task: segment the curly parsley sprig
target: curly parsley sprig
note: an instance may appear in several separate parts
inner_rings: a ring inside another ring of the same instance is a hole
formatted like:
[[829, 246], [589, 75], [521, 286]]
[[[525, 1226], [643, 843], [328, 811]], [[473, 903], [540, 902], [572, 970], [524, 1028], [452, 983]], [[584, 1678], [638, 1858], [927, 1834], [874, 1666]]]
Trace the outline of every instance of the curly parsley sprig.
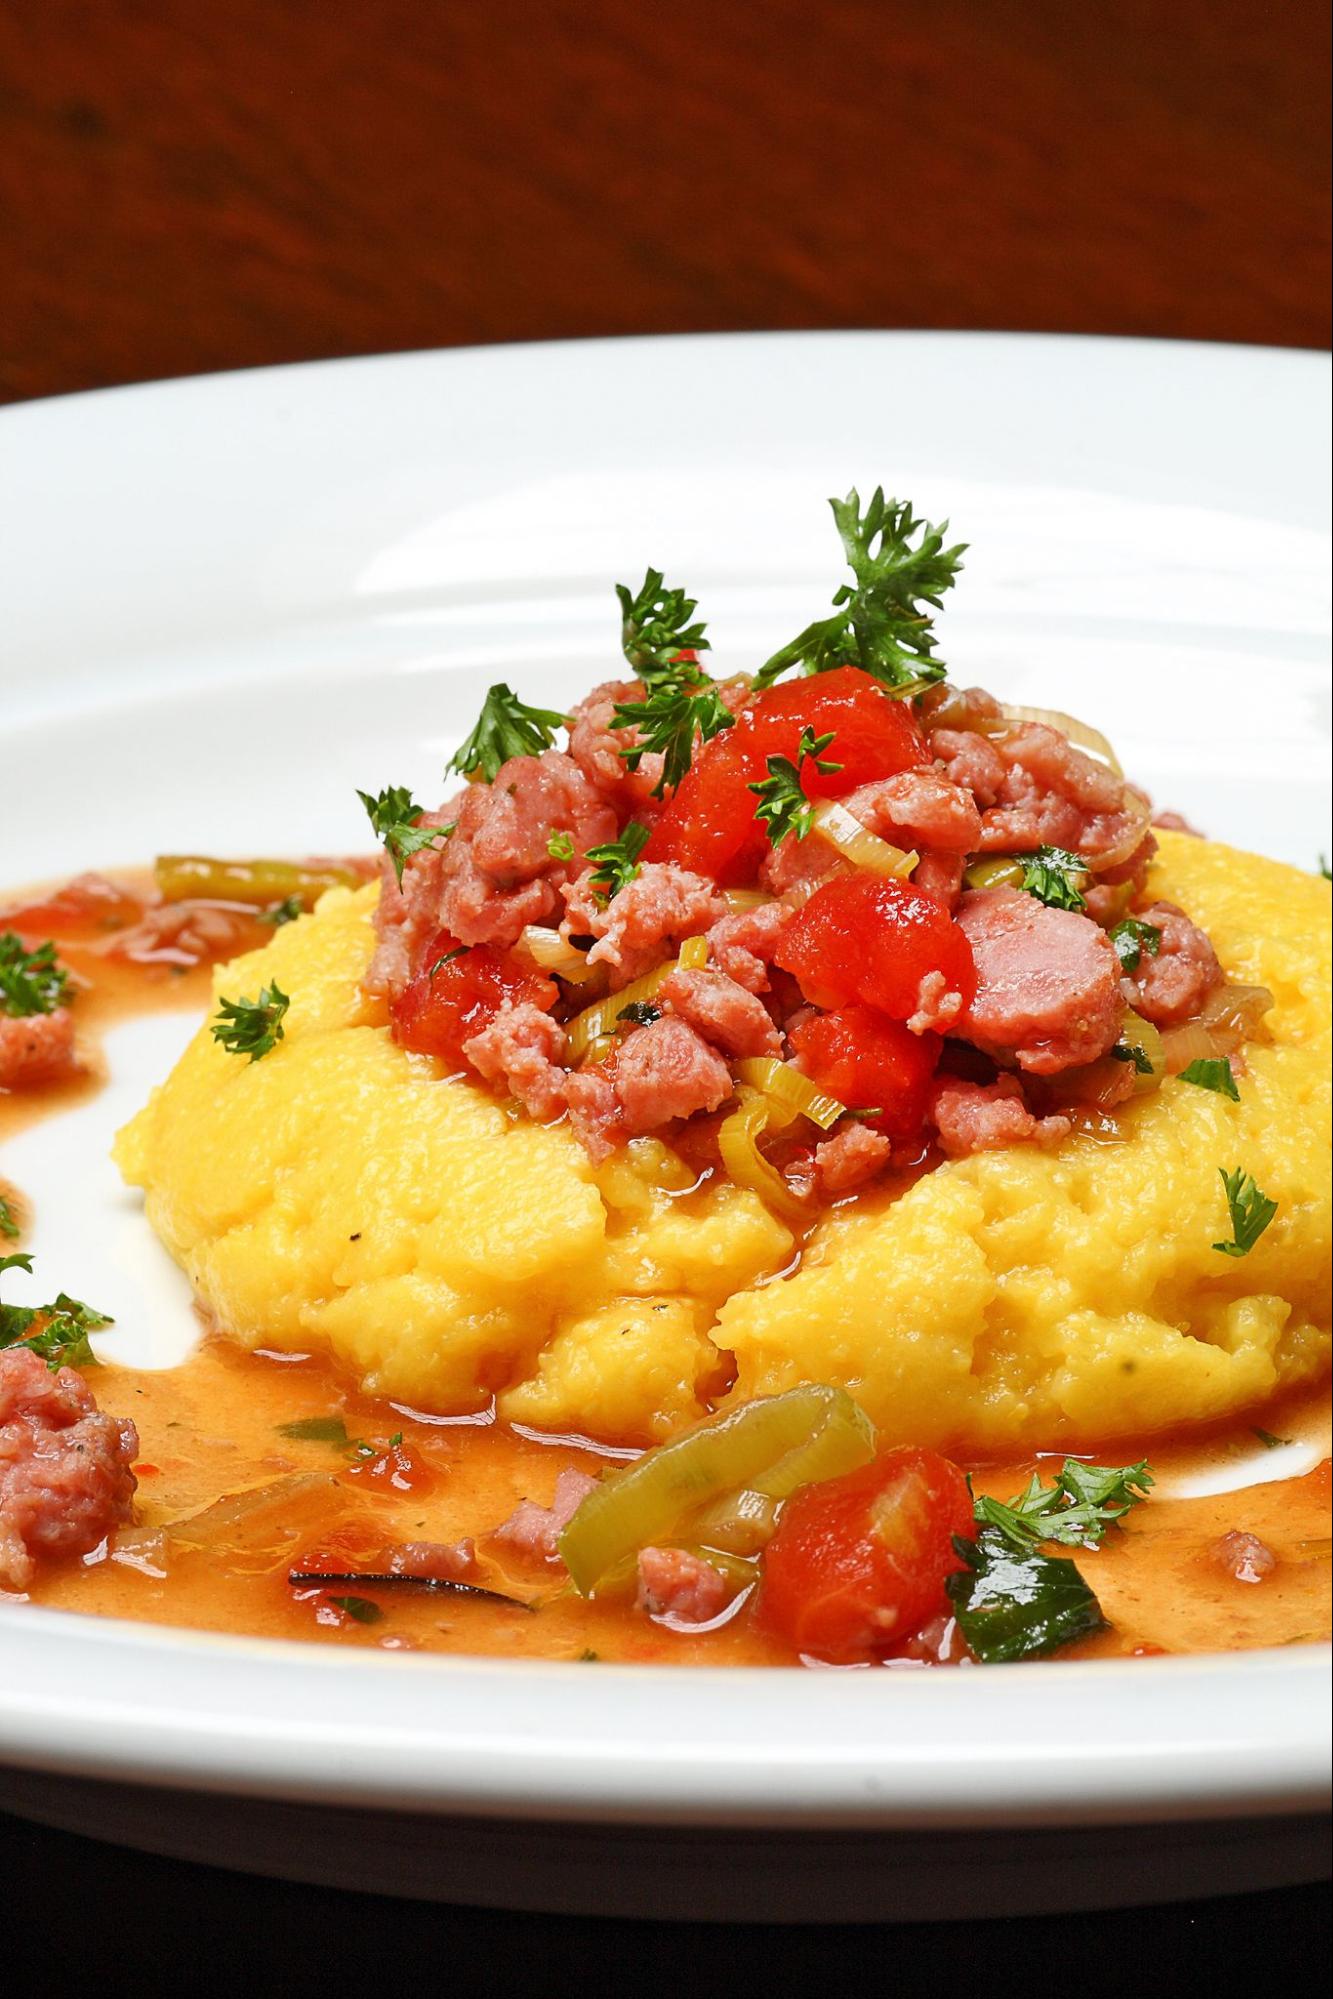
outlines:
[[1022, 889], [1049, 907], [1077, 911], [1086, 909], [1086, 899], [1081, 891], [1088, 878], [1087, 862], [1078, 854], [1058, 847], [1042, 846], [1030, 854], [1017, 856], [1024, 870]]
[[887, 499], [879, 487], [864, 510], [855, 488], [842, 500], [829, 501], [855, 583], [842, 585], [833, 597], [834, 615], [814, 622], [766, 662], [756, 677], [756, 686], [766, 687], [796, 666], [809, 675], [849, 664], [859, 666], [895, 693], [907, 694], [946, 676], [944, 662], [937, 658], [932, 615], [955, 580], [967, 544], [944, 548], [949, 522], [936, 526], [915, 515], [910, 502]]
[[1238, 1166], [1229, 1173], [1224, 1169], [1219, 1169], [1226, 1195], [1233, 1236], [1230, 1242], [1215, 1242], [1211, 1247], [1232, 1259], [1248, 1255], [1278, 1212], [1278, 1203], [1265, 1195], [1258, 1188], [1251, 1174]]
[[425, 811], [412, 797], [407, 786], [386, 787], [375, 797], [359, 789], [357, 793], [365, 808], [374, 832], [383, 845], [394, 867], [397, 880], [401, 889], [405, 862], [415, 854], [443, 843], [455, 830], [454, 822], [441, 826], [423, 826], [418, 823]]
[[842, 763], [824, 758], [823, 753], [834, 741], [834, 731], [817, 736], [808, 725], [802, 730], [795, 762], [785, 756], [773, 755], [766, 759], [769, 778], [747, 785], [761, 800], [754, 817], [765, 823], [771, 845], [776, 848], [789, 833], [802, 841], [811, 829], [813, 805], [804, 791], [800, 777], [803, 767], [809, 761], [819, 773], [830, 774], [844, 769]]
[[217, 1018], [210, 1026], [212, 1035], [228, 1053], [246, 1055], [253, 1064], [268, 1053], [286, 1036], [283, 1021], [290, 1005], [290, 999], [273, 980], [261, 988], [257, 999], [221, 1000]]
[[649, 839], [651, 828], [631, 819], [617, 841], [591, 847], [587, 851], [587, 859], [593, 863], [592, 885], [600, 900], [607, 903], [641, 873], [640, 857]]
[[[99, 1364], [88, 1341], [88, 1333], [113, 1324], [111, 1317], [61, 1291], [52, 1303], [28, 1308], [0, 1303], [0, 1350], [24, 1346], [44, 1360], [51, 1373], [63, 1366], [87, 1367]], [[17, 1252], [0, 1258], [0, 1273], [15, 1267], [31, 1273], [32, 1255]]]
[[50, 1014], [65, 1002], [70, 974], [57, 958], [55, 944], [49, 940], [29, 951], [24, 948], [21, 938], [14, 931], [5, 931], [0, 937], [0, 1013], [19, 1018]]
[[1145, 1498], [1155, 1481], [1146, 1460], [1120, 1467], [1092, 1466], [1070, 1457], [1051, 1485], [1045, 1485], [1035, 1473], [1025, 1491], [1008, 1503], [983, 1495], [974, 1500], [977, 1524], [995, 1529], [1020, 1551], [1044, 1542], [1087, 1548], [1099, 1547], [1108, 1529]]
[[1139, 969], [1144, 954], [1158, 956], [1163, 935], [1160, 928], [1137, 918], [1127, 916], [1112, 926], [1108, 934], [1124, 972], [1131, 973]]
[[691, 658], [681, 657], [711, 649], [704, 622], [692, 620], [698, 604], [681, 589], [665, 588], [663, 573], [649, 567], [639, 591], [634, 595], [624, 583], [615, 586], [622, 613], [622, 647], [627, 661], [650, 692], [663, 681], [677, 688], [684, 682], [699, 684], [705, 677]]
[[637, 771], [645, 753], [660, 753], [664, 760], [662, 773], [652, 795], [661, 797], [667, 789], [674, 789], [690, 767], [696, 735], [706, 742], [734, 723], [735, 717], [725, 706], [714, 682], [706, 682], [693, 689], [665, 681], [649, 688], [644, 701], [618, 704], [612, 714], [613, 727], [636, 729], [639, 740], [619, 752], [630, 771]]
[[466, 776], [478, 775], [492, 783], [502, 765], [515, 756], [536, 756], [553, 745], [556, 730], [567, 724], [564, 713], [534, 707], [520, 701], [506, 683], [496, 683], [489, 688], [476, 726], [445, 767]]

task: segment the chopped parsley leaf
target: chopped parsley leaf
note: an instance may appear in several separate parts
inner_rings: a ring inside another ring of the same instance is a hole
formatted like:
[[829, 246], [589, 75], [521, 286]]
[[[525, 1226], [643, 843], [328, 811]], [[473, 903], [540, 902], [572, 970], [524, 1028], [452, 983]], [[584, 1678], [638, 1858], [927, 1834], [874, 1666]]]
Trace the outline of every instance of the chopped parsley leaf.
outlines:
[[812, 762], [817, 772], [828, 774], [843, 769], [841, 762], [823, 759], [822, 753], [835, 740], [833, 731], [816, 737], [807, 725], [799, 738], [797, 762], [776, 754], [766, 759], [769, 778], [747, 785], [760, 799], [754, 818], [766, 822], [769, 841], [774, 848], [790, 833], [800, 841], [806, 837], [812, 824], [813, 806], [802, 788], [801, 771], [807, 761]]
[[650, 837], [650, 827], [631, 819], [618, 841], [592, 847], [587, 850], [587, 857], [594, 865], [592, 883], [601, 900], [608, 902], [640, 874], [640, 856]]
[[1229, 1173], [1219, 1168], [1226, 1195], [1234, 1239], [1229, 1242], [1216, 1242], [1211, 1246], [1217, 1251], [1235, 1259], [1249, 1253], [1277, 1213], [1278, 1203], [1260, 1192], [1251, 1174], [1238, 1167]]
[[17, 1240], [20, 1234], [20, 1229], [11, 1204], [4, 1196], [0, 1196], [0, 1235], [10, 1240]]
[[1197, 1058], [1180, 1072], [1180, 1080], [1225, 1096], [1236, 1102], [1240, 1102], [1240, 1095], [1230, 1061], [1224, 1058]]
[[945, 677], [946, 667], [935, 655], [933, 614], [954, 582], [966, 544], [944, 549], [947, 521], [937, 527], [914, 515], [910, 502], [887, 499], [879, 487], [864, 510], [855, 488], [842, 500], [829, 501], [855, 583], [842, 585], [833, 597], [834, 615], [814, 622], [766, 662], [756, 677], [755, 686], [766, 687], [797, 665], [808, 675], [850, 664], [862, 668], [889, 689], [906, 694]]
[[48, 940], [29, 953], [16, 932], [7, 931], [0, 935], [0, 1013], [19, 1018], [50, 1014], [65, 1002], [70, 973], [58, 961], [54, 942]]
[[662, 683], [679, 688], [683, 681], [701, 682], [703, 676], [690, 656], [711, 649], [703, 621], [691, 622], [698, 604], [680, 589], [665, 588], [663, 573], [649, 567], [638, 593], [633, 595], [625, 584], [615, 586], [622, 613], [622, 649], [633, 671], [650, 692]]
[[1150, 1076], [1154, 1073], [1153, 1063], [1145, 1049], [1137, 1043], [1119, 1042], [1107, 1052], [1111, 1059], [1133, 1066], [1135, 1073]]
[[650, 1025], [662, 1018], [662, 1010], [650, 1002], [642, 1001], [629, 1002], [616, 1015], [617, 1022], [624, 1022], [631, 1026], [643, 1026]]
[[283, 1019], [290, 1005], [290, 997], [274, 981], [261, 988], [257, 999], [252, 1001], [243, 997], [234, 1002], [226, 1000], [220, 1001], [218, 1017], [211, 1025], [211, 1034], [229, 1053], [246, 1055], [251, 1063], [258, 1061], [285, 1038]]
[[278, 1426], [278, 1434], [290, 1439], [323, 1442], [345, 1448], [350, 1442], [342, 1417], [332, 1416], [316, 1416], [298, 1420]]
[[294, 893], [262, 910], [256, 911], [256, 921], [275, 928], [284, 926], [305, 913], [305, 907], [301, 896]]
[[1327, 881], [1333, 882], [1333, 874], [1330, 870], [1329, 864], [1326, 858], [1321, 854], [1319, 858], [1319, 872], [1323, 879]]
[[453, 824], [429, 827], [418, 824], [424, 809], [413, 800], [407, 786], [386, 787], [375, 797], [358, 789], [357, 794], [365, 808], [375, 834], [381, 841], [393, 864], [398, 883], [401, 888], [405, 862], [414, 855], [447, 840], [455, 829]]
[[572, 833], [564, 829], [551, 829], [547, 839], [547, 854], [553, 861], [570, 862], [575, 856], [576, 849]]
[[504, 682], [490, 686], [474, 729], [445, 767], [469, 777], [478, 773], [487, 781], [493, 782], [501, 766], [515, 756], [537, 755], [553, 745], [556, 730], [566, 724], [565, 714], [523, 704]]
[[1014, 1547], [1022, 1550], [1044, 1542], [1088, 1548], [1099, 1546], [1109, 1527], [1116, 1525], [1131, 1508], [1145, 1499], [1154, 1479], [1146, 1460], [1120, 1467], [1091, 1466], [1078, 1459], [1068, 1458], [1053, 1483], [1047, 1487], [1035, 1473], [1024, 1492], [1006, 1503], [987, 1496], [977, 1497], [974, 1510], [978, 1524], [1001, 1533]]
[[460, 945], [442, 954], [432, 963], [427, 972], [428, 982], [433, 981], [437, 973], [442, 970], [444, 966], [468, 954], [471, 947], [464, 945]]
[[619, 752], [629, 769], [636, 772], [645, 753], [661, 753], [664, 768], [652, 795], [661, 797], [667, 789], [674, 789], [690, 767], [696, 733], [706, 742], [734, 723], [735, 718], [723, 703], [715, 685], [710, 682], [693, 690], [665, 683], [651, 688], [644, 701], [617, 704], [611, 719], [617, 728], [635, 728], [640, 740]]
[[1159, 954], [1162, 935], [1160, 928], [1133, 917], [1126, 917], [1112, 926], [1108, 935], [1124, 970], [1131, 973], [1139, 968], [1144, 952], [1153, 957]]
[[[66, 1365], [79, 1367], [99, 1364], [88, 1342], [88, 1333], [114, 1323], [109, 1316], [61, 1291], [52, 1303], [32, 1308], [0, 1304], [0, 1350], [18, 1346], [26, 1347], [41, 1357], [52, 1373]], [[15, 1267], [31, 1273], [33, 1259], [27, 1253], [16, 1253], [0, 1258], [0, 1273]]]
[[1002, 1663], [1047, 1655], [1106, 1626], [1097, 1598], [1071, 1559], [1046, 1555], [1030, 1543], [1020, 1549], [996, 1529], [984, 1529], [974, 1541], [955, 1539], [956, 1551], [967, 1566], [947, 1577], [946, 1590], [961, 1632], [973, 1654], [984, 1663]]
[[1078, 911], [1087, 907], [1081, 888], [1087, 874], [1086, 863], [1080, 855], [1057, 847], [1041, 846], [1031, 854], [1016, 857], [1024, 869], [1022, 889], [1049, 907]]
[[1259, 1426], [1252, 1426], [1252, 1433], [1266, 1449], [1280, 1448], [1290, 1444], [1294, 1440], [1280, 1437]]
[[384, 1613], [381, 1607], [369, 1599], [356, 1595], [335, 1595], [329, 1594], [326, 1600], [343, 1611], [356, 1622], [366, 1625], [377, 1623], [383, 1619]]

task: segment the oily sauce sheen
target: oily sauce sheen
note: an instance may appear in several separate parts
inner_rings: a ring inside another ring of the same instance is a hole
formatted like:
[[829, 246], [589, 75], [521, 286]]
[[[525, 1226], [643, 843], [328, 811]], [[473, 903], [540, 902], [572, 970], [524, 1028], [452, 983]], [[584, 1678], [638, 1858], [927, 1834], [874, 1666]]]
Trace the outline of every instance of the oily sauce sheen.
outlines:
[[[742, 1597], [708, 1628], [689, 1629], [646, 1616], [627, 1601], [583, 1603], [559, 1568], [514, 1555], [487, 1537], [524, 1497], [546, 1505], [562, 1468], [602, 1471], [618, 1454], [481, 1419], [439, 1420], [364, 1395], [326, 1359], [245, 1351], [211, 1332], [182, 1366], [162, 1372], [104, 1366], [89, 1378], [102, 1410], [135, 1421], [141, 1442], [136, 1523], [81, 1561], [44, 1570], [31, 1598], [47, 1606], [167, 1625], [393, 1649], [665, 1664], [795, 1664]], [[1244, 1424], [1180, 1440], [1117, 1441], [1096, 1456], [1105, 1463], [1150, 1457], [1159, 1491], [1097, 1550], [1077, 1552], [1077, 1564], [1099, 1598], [1110, 1627], [1060, 1655], [1085, 1657], [1225, 1650], [1313, 1641], [1329, 1636], [1329, 1459], [1306, 1475], [1206, 1497], [1171, 1498], [1174, 1483], [1256, 1454], [1256, 1432]], [[89, 942], [61, 941], [61, 958], [88, 983], [76, 1002], [84, 1042], [132, 1012], [206, 1004], [206, 968], [115, 964]], [[482, 1585], [518, 1603], [450, 1592], [346, 1583], [292, 1586], [290, 1571], [373, 1570], [384, 1549], [408, 1541], [454, 1542], [476, 1538]], [[53, 1090], [0, 1097], [0, 1137], [81, 1100], [101, 1080], [95, 1063], [85, 1080]], [[1329, 1396], [1325, 1387], [1261, 1411], [1265, 1432], [1285, 1440], [1326, 1437]], [[164, 1532], [220, 1499], [273, 1486], [276, 1499], [252, 1521]], [[1254, 1535], [1277, 1560], [1261, 1582], [1244, 1582], [1218, 1557], [1217, 1543], [1234, 1532]], [[1060, 1459], [973, 1466], [976, 1490], [1011, 1498], [1035, 1470], [1051, 1472]], [[337, 1435], [289, 1436], [289, 1426], [314, 1422]], [[27, 1221], [22, 1189], [0, 1184], [21, 1220]]]

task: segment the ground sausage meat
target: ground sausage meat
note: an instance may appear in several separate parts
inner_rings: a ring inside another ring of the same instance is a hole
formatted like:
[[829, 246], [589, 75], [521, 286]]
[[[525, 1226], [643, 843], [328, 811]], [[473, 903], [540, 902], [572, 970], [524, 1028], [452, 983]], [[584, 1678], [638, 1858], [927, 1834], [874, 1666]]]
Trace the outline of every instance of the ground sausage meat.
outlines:
[[633, 981], [660, 963], [674, 940], [701, 932], [727, 912], [725, 899], [708, 880], [672, 863], [649, 863], [607, 903], [588, 869], [563, 890], [567, 907], [562, 932], [568, 936], [591, 936], [596, 940], [586, 956], [589, 965], [606, 964], [616, 987]]
[[781, 1055], [782, 1039], [761, 1000], [723, 972], [708, 970], [676, 970], [665, 980], [658, 996], [665, 1006], [721, 1051], [735, 1058]]
[[565, 1031], [549, 1014], [527, 1001], [505, 1004], [487, 1026], [463, 1044], [463, 1052], [472, 1067], [487, 1081], [502, 1084], [534, 1118], [545, 1123], [561, 1115], [566, 1107], [565, 1092], [566, 1071], [564, 1067]]
[[786, 904], [772, 900], [748, 909], [729, 912], [712, 925], [707, 934], [711, 963], [752, 993], [763, 993], [770, 989], [772, 964], [781, 935], [793, 912]]
[[1018, 1079], [1005, 1075], [992, 1084], [984, 1085], [953, 1077], [940, 1079], [930, 1107], [940, 1147], [947, 1157], [962, 1157], [981, 1151], [1000, 1149], [1019, 1143], [1055, 1144], [1068, 1135], [1072, 1124], [1063, 1116], [1036, 1118], [1028, 1109]]
[[595, 791], [621, 811], [630, 813], [644, 805], [662, 781], [664, 762], [662, 754], [650, 751], [642, 753], [636, 770], [631, 771], [623, 753], [636, 747], [640, 739], [637, 729], [612, 727], [613, 714], [617, 705], [640, 703], [646, 698], [643, 684], [635, 680], [602, 683], [571, 711], [569, 753]]
[[891, 1142], [888, 1137], [859, 1123], [851, 1124], [815, 1147], [815, 1181], [818, 1192], [824, 1199], [833, 1199], [850, 1192], [874, 1178], [890, 1162]]
[[1232, 1529], [1213, 1544], [1209, 1552], [1214, 1563], [1240, 1583], [1257, 1584], [1265, 1580], [1278, 1566], [1278, 1557], [1261, 1539], [1250, 1532]]
[[1198, 1013], [1206, 999], [1223, 981], [1223, 972], [1209, 938], [1175, 904], [1156, 902], [1138, 912], [1139, 919], [1160, 931], [1160, 945], [1155, 955], [1143, 950], [1137, 967], [1129, 976], [1135, 991], [1134, 1009], [1159, 1026], [1174, 1025]]
[[702, 1036], [682, 1019], [666, 1016], [626, 1035], [611, 1064], [612, 1081], [626, 1135], [643, 1135], [674, 1119], [715, 1110], [733, 1094], [733, 1079], [724, 1060]]
[[49, 1013], [13, 1017], [0, 1011], [0, 1091], [46, 1086], [78, 1071], [73, 1016], [68, 1008], [58, 1007]]
[[21, 1591], [31, 1586], [39, 1561], [85, 1555], [130, 1517], [136, 1482], [131, 1466], [139, 1448], [134, 1423], [101, 1415], [83, 1378], [70, 1367], [52, 1373], [31, 1349], [16, 1346], [0, 1353], [0, 1588]]
[[974, 1000], [953, 1032], [1000, 1060], [1015, 1060], [1025, 1070], [1045, 1076], [1104, 1056], [1117, 1040], [1123, 1016], [1119, 961], [1104, 932], [1080, 913], [1048, 907], [1022, 891], [1005, 888], [967, 893], [961, 900], [956, 919], [971, 945], [978, 981]]
[[637, 1606], [651, 1616], [670, 1616], [686, 1624], [706, 1624], [721, 1613], [731, 1592], [726, 1579], [715, 1566], [687, 1549], [649, 1547], [639, 1553]]
[[521, 1500], [511, 1515], [494, 1530], [492, 1538], [519, 1553], [549, 1562], [559, 1560], [558, 1539], [584, 1498], [596, 1488], [597, 1480], [573, 1468], [566, 1468], [558, 1474], [551, 1506], [543, 1507], [525, 1498]]
[[1119, 845], [1142, 814], [1142, 799], [1108, 769], [1074, 747], [1059, 731], [1039, 723], [1024, 723], [992, 741], [990, 746], [1006, 768], [992, 804], [983, 811], [979, 849], [989, 852], [1024, 852], [1048, 844], [1094, 857]]

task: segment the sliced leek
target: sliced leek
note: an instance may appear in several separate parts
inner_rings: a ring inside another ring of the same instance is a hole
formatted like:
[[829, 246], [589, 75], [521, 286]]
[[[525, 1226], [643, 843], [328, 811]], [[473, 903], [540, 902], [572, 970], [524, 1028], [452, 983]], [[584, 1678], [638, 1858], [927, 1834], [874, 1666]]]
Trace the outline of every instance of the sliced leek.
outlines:
[[1004, 704], [1004, 714], [1007, 721], [1045, 724], [1062, 732], [1073, 745], [1091, 754], [1118, 778], [1124, 779], [1123, 768], [1108, 738], [1101, 732], [1071, 715], [1055, 709], [1017, 704]]
[[602, 973], [601, 966], [589, 966], [586, 953], [572, 945], [555, 930], [532, 925], [523, 928], [516, 949], [542, 970], [573, 984], [585, 984], [596, 980]]
[[325, 891], [334, 886], [361, 886], [369, 877], [365, 872], [344, 864], [302, 865], [283, 860], [263, 859], [244, 861], [216, 859], [204, 855], [159, 855], [154, 864], [154, 877], [160, 894], [167, 903], [196, 898], [266, 907], [296, 897], [307, 911]]
[[734, 1183], [755, 1192], [769, 1209], [800, 1226], [810, 1219], [810, 1206], [791, 1190], [783, 1176], [760, 1151], [758, 1140], [769, 1127], [780, 1129], [792, 1117], [768, 1097], [744, 1092], [739, 1107], [724, 1121], [718, 1132], [718, 1144], [723, 1164]]
[[735, 1072], [739, 1080], [786, 1109], [802, 1114], [824, 1130], [829, 1130], [846, 1111], [846, 1106], [833, 1096], [819, 1090], [813, 1082], [794, 1067], [775, 1058], [747, 1058], [736, 1063]]
[[832, 847], [853, 866], [863, 871], [885, 877], [906, 878], [918, 864], [920, 856], [914, 851], [900, 849], [868, 830], [843, 803], [835, 800], [823, 800], [813, 807], [810, 830]]
[[665, 960], [649, 973], [588, 1006], [569, 1022], [566, 1031], [566, 1060], [571, 1067], [587, 1056], [596, 1044], [614, 1036], [619, 1015], [629, 1005], [650, 1003], [672, 972], [678, 969], [689, 970], [705, 968], [708, 960], [708, 944], [704, 936], [684, 940], [677, 958]]
[[835, 1422], [841, 1436], [869, 1437], [869, 1456], [874, 1447], [868, 1421], [842, 1389], [810, 1384], [773, 1397], [758, 1398], [650, 1452], [588, 1493], [560, 1537], [559, 1552], [580, 1595], [591, 1596], [600, 1582], [640, 1549], [667, 1540], [704, 1508], [728, 1494], [752, 1488], [802, 1448], [810, 1450], [823, 1427]]

